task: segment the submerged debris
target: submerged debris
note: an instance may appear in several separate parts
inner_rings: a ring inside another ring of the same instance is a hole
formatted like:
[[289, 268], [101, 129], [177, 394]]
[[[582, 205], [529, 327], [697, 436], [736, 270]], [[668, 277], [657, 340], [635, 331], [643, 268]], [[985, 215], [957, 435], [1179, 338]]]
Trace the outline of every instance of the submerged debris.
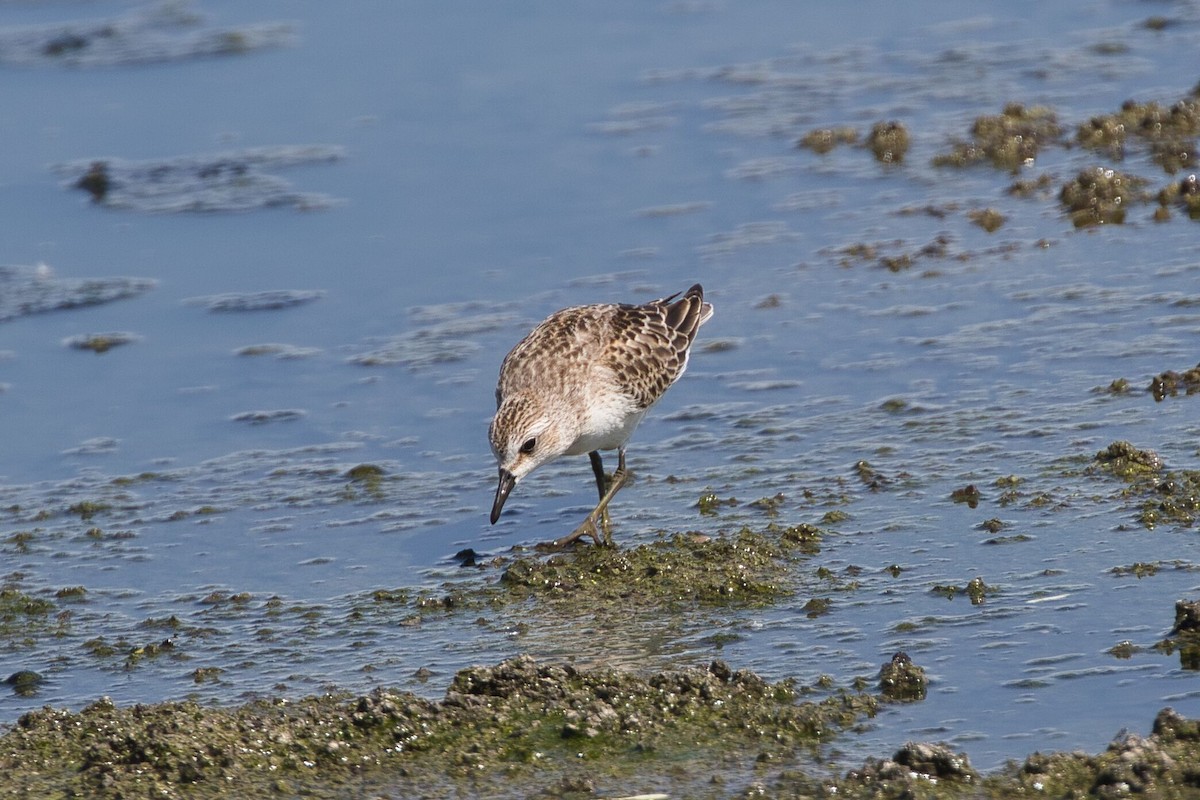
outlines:
[[940, 584], [934, 585], [931, 591], [936, 594], [944, 595], [948, 600], [960, 595], [968, 597], [973, 605], [980, 605], [985, 602], [987, 594], [992, 593], [996, 590], [987, 585], [981, 577], [977, 576], [968, 581], [965, 587], [952, 584]]
[[116, 300], [136, 297], [155, 287], [157, 283], [153, 279], [124, 277], [82, 279], [57, 277], [52, 269], [44, 265], [32, 266], [0, 265], [0, 323], [27, 314], [102, 304]]
[[105, 333], [84, 334], [67, 338], [63, 342], [65, 346], [75, 349], [90, 350], [97, 354], [102, 354], [115, 347], [138, 341], [140, 337], [135, 334], [126, 332], [109, 332]]
[[1156, 650], [1169, 654], [1178, 652], [1181, 668], [1195, 672], [1200, 670], [1200, 601], [1189, 601], [1181, 600], [1176, 602], [1174, 624], [1167, 638], [1153, 645]]
[[994, 591], [993, 587], [988, 586], [981, 577], [977, 576], [969, 581], [965, 590], [973, 605], [979, 605], [985, 602], [987, 593]]
[[67, 186], [87, 191], [94, 203], [110, 208], [156, 213], [201, 212], [238, 212], [272, 207], [289, 206], [301, 210], [325, 209], [337, 202], [327, 194], [295, 191], [290, 183], [266, 171], [314, 163], [325, 163], [341, 159], [344, 154], [341, 148], [323, 145], [254, 148], [204, 156], [182, 156], [166, 159], [135, 161], [113, 158], [79, 160], [56, 165], [53, 170], [63, 177]]
[[27, 66], [66, 65], [74, 67], [95, 67], [139, 64], [241, 54], [289, 45], [296, 40], [291, 23], [270, 22], [229, 27], [206, 26], [203, 16], [191, 11], [185, 2], [160, 4], [124, 15], [105, 19], [72, 21], [42, 25], [0, 28], [0, 64]]
[[911, 138], [907, 128], [899, 121], [876, 122], [866, 140], [866, 145], [872, 152], [878, 162], [890, 164], [902, 162], [910, 146]]
[[999, 229], [1007, 220], [1006, 216], [994, 208], [972, 210], [967, 213], [968, 219], [989, 233], [992, 233]]
[[10, 687], [15, 694], [26, 697], [36, 695], [39, 689], [45, 680], [44, 676], [34, 671], [28, 670], [20, 670], [9, 675], [3, 682]]
[[936, 156], [933, 161], [934, 166], [964, 167], [979, 163], [987, 162], [996, 168], [1015, 172], [1032, 164], [1041, 148], [1060, 139], [1062, 131], [1052, 110], [1044, 107], [1027, 108], [1019, 103], [1009, 103], [999, 115], [977, 117], [972, 126], [970, 141], [954, 143], [949, 153]]
[[240, 312], [285, 309], [315, 301], [323, 297], [326, 292], [319, 290], [269, 290], [260, 292], [232, 293], [188, 298], [184, 302], [190, 305], [199, 305], [212, 312]]
[[1159, 472], [1164, 468], [1159, 456], [1153, 450], [1140, 450], [1128, 441], [1121, 440], [1112, 443], [1105, 449], [1095, 454], [1094, 461], [1095, 465], [1102, 470], [1127, 481]]
[[468, 336], [508, 327], [517, 318], [512, 314], [498, 310], [497, 306], [477, 304], [450, 304], [440, 307], [411, 309], [413, 320], [424, 326], [400, 334], [375, 345], [371, 350], [351, 356], [348, 360], [352, 363], [364, 366], [387, 366], [400, 365], [415, 369], [464, 360], [479, 350], [481, 346]]
[[318, 348], [304, 347], [281, 343], [264, 343], [255, 345], [248, 345], [235, 350], [233, 354], [244, 357], [271, 356], [281, 360], [288, 360], [308, 358], [320, 355], [323, 351]]
[[[1124, 157], [1124, 147], [1129, 136], [1135, 136], [1150, 144], [1152, 150], [1167, 151], [1177, 146], [1194, 147], [1194, 139], [1200, 135], [1200, 99], [1193, 95], [1179, 100], [1168, 107], [1153, 101], [1141, 103], [1131, 100], [1125, 102], [1118, 113], [1094, 117], [1080, 126], [1076, 133], [1076, 141], [1086, 147], [1102, 151], [1117, 159]], [[1166, 161], [1156, 159], [1169, 173], [1174, 171]]]
[[1127, 441], [1117, 441], [1095, 455], [1091, 470], [1107, 472], [1125, 481], [1128, 485], [1121, 495], [1141, 503], [1136, 518], [1144, 528], [1153, 529], [1161, 523], [1189, 527], [1195, 523], [1200, 512], [1200, 470], [1165, 470], [1161, 458], [1152, 450], [1139, 450]]
[[1174, 635], [1188, 634], [1200, 636], [1200, 601], [1181, 601], [1176, 602], [1174, 624], [1170, 634]]
[[75, 188], [83, 189], [92, 195], [93, 202], [102, 202], [107, 195], [110, 184], [106, 162], [97, 161], [92, 163], [87, 172], [75, 182]]
[[1148, 182], [1140, 177], [1097, 166], [1080, 172], [1074, 179], [1064, 184], [1060, 193], [1060, 201], [1069, 214], [1075, 226], [1080, 227], [1109, 223], [1124, 223], [1127, 209], [1132, 203], [1145, 202], [1148, 198], [1145, 188]]
[[275, 410], [263, 410], [240, 412], [230, 417], [231, 421], [248, 423], [254, 425], [261, 425], [274, 422], [299, 420], [307, 416], [307, 412], [300, 409], [277, 409]]
[[1195, 168], [1197, 161], [1197, 142], [1194, 140], [1182, 139], [1166, 139], [1153, 142], [1150, 147], [1151, 159], [1162, 167], [1165, 172], [1170, 175], [1184, 169]]
[[1169, 472], [1148, 488], [1139, 518], [1144, 526], [1151, 529], [1161, 523], [1183, 526], [1192, 526], [1200, 513], [1200, 470], [1181, 470]]
[[882, 666], [879, 673], [879, 688], [882, 695], [891, 700], [907, 702], [921, 700], [926, 697], [928, 682], [923, 668], [915, 665], [907, 654], [902, 651], [894, 654], [891, 661]]
[[1159, 205], [1155, 215], [1156, 222], [1169, 217], [1169, 206], [1175, 205], [1184, 209], [1192, 219], [1200, 219], [1200, 183], [1195, 172], [1178, 181], [1170, 184], [1159, 192], [1157, 197]]
[[852, 145], [858, 143], [859, 133], [854, 127], [841, 127], [816, 129], [809, 132], [796, 142], [796, 147], [810, 149], [819, 154], [828, 153], [840, 144]]
[[982, 497], [980, 490], [973, 484], [967, 484], [966, 486], [955, 489], [951, 492], [950, 499], [956, 503], [966, 504], [969, 508], [973, 509], [977, 507]]
[[1189, 396], [1200, 392], [1200, 364], [1181, 373], [1170, 370], [1155, 376], [1150, 382], [1149, 390], [1156, 401], [1161, 401], [1169, 396], [1174, 397], [1181, 391]]

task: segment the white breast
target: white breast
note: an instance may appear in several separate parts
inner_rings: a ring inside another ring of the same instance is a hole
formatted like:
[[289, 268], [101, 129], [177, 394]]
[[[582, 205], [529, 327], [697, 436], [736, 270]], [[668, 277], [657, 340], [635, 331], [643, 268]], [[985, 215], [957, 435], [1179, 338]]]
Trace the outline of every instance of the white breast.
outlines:
[[580, 434], [571, 448], [567, 451], [567, 455], [576, 455], [598, 450], [609, 450], [616, 449], [625, 444], [649, 409], [638, 409], [630, 399], [619, 393], [599, 393], [589, 399]]

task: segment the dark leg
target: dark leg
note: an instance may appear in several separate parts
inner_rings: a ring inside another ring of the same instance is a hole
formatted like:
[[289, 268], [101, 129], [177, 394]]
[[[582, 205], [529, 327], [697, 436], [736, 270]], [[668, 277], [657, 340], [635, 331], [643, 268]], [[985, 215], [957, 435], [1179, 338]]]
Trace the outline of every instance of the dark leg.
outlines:
[[607, 479], [604, 472], [601, 455], [599, 451], [590, 451], [589, 456], [590, 460], [595, 477], [598, 490], [598, 498], [603, 498], [607, 488]]

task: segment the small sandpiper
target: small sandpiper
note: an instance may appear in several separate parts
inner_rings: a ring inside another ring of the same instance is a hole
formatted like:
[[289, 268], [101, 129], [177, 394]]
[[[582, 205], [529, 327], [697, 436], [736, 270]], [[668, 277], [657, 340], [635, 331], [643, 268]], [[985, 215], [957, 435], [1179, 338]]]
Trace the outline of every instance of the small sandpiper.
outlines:
[[[560, 456], [588, 453], [600, 498], [596, 507], [576, 530], [553, 543], [561, 548], [587, 534], [598, 544], [611, 541], [607, 506], [627, 480], [625, 445], [642, 418], [684, 372], [698, 328], [714, 313], [712, 305], [704, 301], [702, 287], [698, 283], [685, 292], [643, 304], [599, 304], [567, 308], [552, 314], [512, 349], [502, 362], [496, 391], [497, 409], [489, 430], [491, 446], [499, 466], [499, 479], [490, 519], [495, 524], [513, 487], [537, 467]], [[618, 466], [609, 481], [605, 476], [600, 450], [618, 450]]]

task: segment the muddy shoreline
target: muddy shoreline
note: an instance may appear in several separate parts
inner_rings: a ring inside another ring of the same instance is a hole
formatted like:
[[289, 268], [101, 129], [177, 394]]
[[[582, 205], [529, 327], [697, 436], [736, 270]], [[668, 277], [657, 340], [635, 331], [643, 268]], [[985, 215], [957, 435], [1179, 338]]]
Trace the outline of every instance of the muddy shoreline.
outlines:
[[1197, 797], [1200, 787], [1200, 720], [1186, 719], [1169, 709], [1160, 711], [1147, 738], [1125, 733], [1101, 753], [1035, 753], [990, 775], [979, 775], [964, 755], [938, 743], [911, 743], [846, 772], [822, 765], [822, 747], [867, 722], [887, 699], [875, 692], [800, 686], [789, 679], [774, 683], [716, 660], [707, 668], [640, 676], [628, 670], [580, 669], [518, 657], [492, 666], [459, 671], [439, 703], [382, 688], [362, 697], [319, 696], [302, 699], [261, 701], [231, 708], [205, 707], [190, 701], [118, 707], [103, 698], [77, 713], [48, 708], [23, 715], [0, 739], [0, 796], [13, 798], [398, 797], [613, 797], [638, 795], [723, 798], [878, 797], [1113, 797], [1134, 794], [1165, 798]]
[[[646, 796], [734, 798], [865, 797], [1114, 797], [1137, 792], [1157, 797], [1196, 797], [1200, 789], [1200, 722], [1165, 708], [1157, 713], [1150, 736], [1119, 735], [1104, 753], [1034, 753], [989, 775], [976, 772], [966, 755], [938, 742], [913, 742], [847, 770], [834, 749], [869, 726], [887, 703], [926, 702], [926, 680], [921, 666], [899, 652], [873, 676], [823, 676], [807, 686], [790, 677], [773, 682], [717, 659], [704, 667], [646, 673], [630, 667], [586, 666], [521, 656], [456, 672], [439, 702], [385, 687], [361, 696], [331, 693], [297, 699], [264, 699], [237, 706], [204, 705], [191, 700], [120, 706], [103, 697], [77, 712], [46, 707], [23, 715], [0, 735], [0, 798], [408, 797], [613, 797]], [[497, 579], [458, 584], [441, 596], [410, 590], [378, 591], [373, 602], [426, 614], [470, 616], [482, 609], [531, 607], [582, 619], [591, 610], [604, 614], [656, 612], [665, 619], [716, 606], [757, 607], [804, 590], [799, 566], [820, 548], [821, 528], [771, 525], [712, 539], [693, 532], [626, 549], [588, 546], [549, 555], [519, 552], [478, 567]], [[1200, 630], [1200, 603], [1180, 603], [1173, 632], [1158, 648], [1187, 657]], [[1095, 468], [1126, 477], [1123, 464], [1156, 467], [1152, 454], [1121, 441], [1096, 455]], [[13, 691], [36, 693], [40, 675], [23, 670], [8, 681]]]

